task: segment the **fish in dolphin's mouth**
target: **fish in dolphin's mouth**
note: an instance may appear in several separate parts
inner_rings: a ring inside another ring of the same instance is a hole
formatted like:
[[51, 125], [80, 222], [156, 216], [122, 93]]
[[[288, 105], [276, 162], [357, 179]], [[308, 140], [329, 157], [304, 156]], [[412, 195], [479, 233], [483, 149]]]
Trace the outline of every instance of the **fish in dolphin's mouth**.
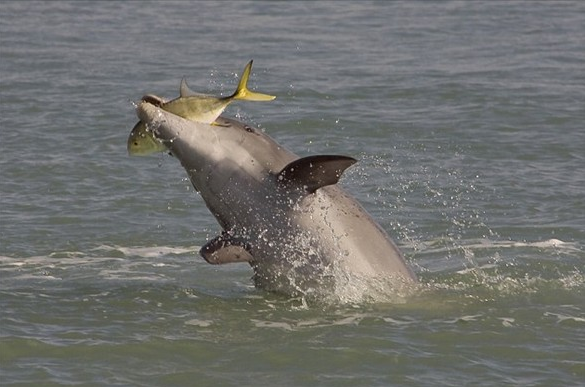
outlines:
[[[141, 102], [146, 102], [189, 120], [202, 123], [217, 124], [216, 120], [229, 104], [235, 100], [258, 101], [269, 101], [275, 99], [275, 96], [256, 92], [249, 90], [247, 86], [252, 67], [253, 61], [250, 61], [246, 66], [241, 76], [240, 81], [234, 93], [226, 97], [218, 97], [194, 92], [188, 86], [184, 77], [181, 81], [179, 97], [169, 101], [155, 95], [149, 94], [142, 97]], [[129, 154], [135, 156], [144, 156], [167, 151], [166, 147], [158, 140], [152, 131], [140, 121], [132, 129], [127, 142], [127, 149]]]

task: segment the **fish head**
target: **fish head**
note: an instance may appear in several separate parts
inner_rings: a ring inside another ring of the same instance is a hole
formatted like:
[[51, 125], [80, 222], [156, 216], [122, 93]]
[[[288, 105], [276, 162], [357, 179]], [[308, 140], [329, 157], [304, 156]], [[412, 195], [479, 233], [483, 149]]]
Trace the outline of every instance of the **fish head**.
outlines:
[[143, 121], [139, 121], [132, 129], [127, 141], [127, 150], [130, 156], [144, 156], [167, 151], [167, 149], [154, 135], [154, 134]]
[[[127, 141], [127, 150], [130, 156], [144, 156], [156, 153], [164, 152], [168, 149], [154, 136], [150, 127], [146, 125], [143, 121], [138, 121], [131, 131]], [[142, 97], [141, 102], [147, 102], [155, 106], [161, 106], [165, 103], [165, 99], [152, 94], [147, 94]]]

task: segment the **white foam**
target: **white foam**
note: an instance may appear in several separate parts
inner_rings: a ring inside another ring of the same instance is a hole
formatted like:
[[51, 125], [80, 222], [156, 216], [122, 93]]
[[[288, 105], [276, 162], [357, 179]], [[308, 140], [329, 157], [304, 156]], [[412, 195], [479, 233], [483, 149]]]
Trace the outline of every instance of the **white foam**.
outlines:
[[185, 325], [187, 325], [201, 327], [208, 327], [212, 325], [213, 325], [214, 322], [211, 320], [192, 319], [187, 321], [186, 320]]
[[501, 320], [504, 327], [513, 327], [515, 322], [515, 319], [510, 317], [500, 317], [502, 318], [498, 318], [498, 320]]
[[469, 322], [473, 322], [477, 321], [482, 317], [484, 317], [480, 314], [476, 314], [478, 315], [469, 315], [461, 316], [451, 320], [445, 321], [448, 323], [454, 323]]
[[387, 323], [391, 323], [393, 325], [399, 326], [403, 326], [412, 325], [413, 323], [413, 321], [398, 320], [391, 317], [383, 317], [382, 320]]
[[458, 274], [468, 274], [473, 272], [477, 272], [479, 270], [483, 270], [494, 269], [498, 267], [496, 264], [491, 264], [487, 263], [489, 264], [480, 265], [475, 267], [463, 269], [456, 272]]
[[293, 326], [289, 323], [281, 322], [265, 321], [253, 319], [251, 321], [256, 327], [261, 328], [267, 328], [280, 329], [288, 331], [294, 331]]
[[106, 245], [102, 245], [92, 250], [111, 251], [115, 251], [123, 253], [126, 256], [137, 256], [147, 258], [155, 258], [167, 255], [175, 255], [190, 254], [199, 251], [200, 246], [184, 247], [157, 246], [147, 247], [126, 247], [114, 245], [112, 246]]
[[[450, 243], [445, 243], [444, 239], [418, 242], [406, 247], [417, 251], [424, 254], [443, 253], [447, 254], [455, 248], [478, 250], [509, 248], [522, 248], [526, 247], [530, 248], [549, 249], [560, 249], [566, 251], [580, 251], [578, 244], [574, 242], [567, 242], [553, 238], [548, 240], [531, 242], [523, 241], [494, 241], [487, 239], [474, 239], [457, 241], [458, 245], [454, 246]], [[441, 247], [432, 247], [438, 245]]]
[[562, 314], [558, 313], [546, 312], [545, 311], [544, 316], [549, 317], [555, 317], [557, 318], [557, 322], [562, 323], [568, 320], [581, 323], [585, 323], [585, 318]]

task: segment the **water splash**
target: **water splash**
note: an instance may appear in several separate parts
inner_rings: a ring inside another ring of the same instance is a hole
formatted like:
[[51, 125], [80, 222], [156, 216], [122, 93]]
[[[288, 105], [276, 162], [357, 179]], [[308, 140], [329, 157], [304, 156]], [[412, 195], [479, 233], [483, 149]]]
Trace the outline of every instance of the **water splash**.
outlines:
[[[302, 310], [325, 306], [383, 304], [404, 305], [488, 302], [514, 297], [550, 297], [551, 293], [560, 299], [577, 297], [585, 292], [585, 274], [580, 264], [584, 255], [578, 243], [552, 239], [541, 241], [493, 241], [486, 239], [461, 241], [459, 254], [468, 254], [471, 260], [479, 263], [457, 268], [448, 267], [446, 258], [450, 248], [430, 240], [423, 243], [415, 259], [437, 259], [445, 264], [434, 269], [419, 272], [420, 283], [415, 286], [405, 286], [394, 278], [364, 277], [349, 274], [338, 267], [325, 268], [309, 287], [284, 273], [282, 279], [297, 290], [296, 295], [279, 297], [290, 310]], [[192, 288], [195, 293], [203, 292], [218, 297], [243, 297], [252, 296], [271, 300], [271, 293], [253, 288], [249, 269], [243, 265], [223, 266], [219, 268], [201, 262], [200, 266], [192, 267], [199, 247], [101, 245], [87, 251], [59, 251], [43, 256], [17, 257], [0, 256], [0, 271], [5, 277], [4, 286], [27, 283], [32, 280], [51, 281], [63, 280], [76, 282], [86, 278], [95, 281], [140, 282], [175, 284]], [[212, 279], [202, 283], [198, 276], [203, 270], [212, 273]]]

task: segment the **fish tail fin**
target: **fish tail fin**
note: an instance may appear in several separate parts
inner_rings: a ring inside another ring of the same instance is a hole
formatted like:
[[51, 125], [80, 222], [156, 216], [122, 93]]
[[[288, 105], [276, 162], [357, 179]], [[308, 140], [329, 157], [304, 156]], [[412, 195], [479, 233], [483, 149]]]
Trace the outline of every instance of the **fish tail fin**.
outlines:
[[241, 76], [240, 81], [236, 90], [232, 96], [233, 99], [253, 101], [269, 101], [275, 99], [276, 97], [271, 95], [250, 91], [247, 86], [253, 62], [252, 59], [246, 66]]

